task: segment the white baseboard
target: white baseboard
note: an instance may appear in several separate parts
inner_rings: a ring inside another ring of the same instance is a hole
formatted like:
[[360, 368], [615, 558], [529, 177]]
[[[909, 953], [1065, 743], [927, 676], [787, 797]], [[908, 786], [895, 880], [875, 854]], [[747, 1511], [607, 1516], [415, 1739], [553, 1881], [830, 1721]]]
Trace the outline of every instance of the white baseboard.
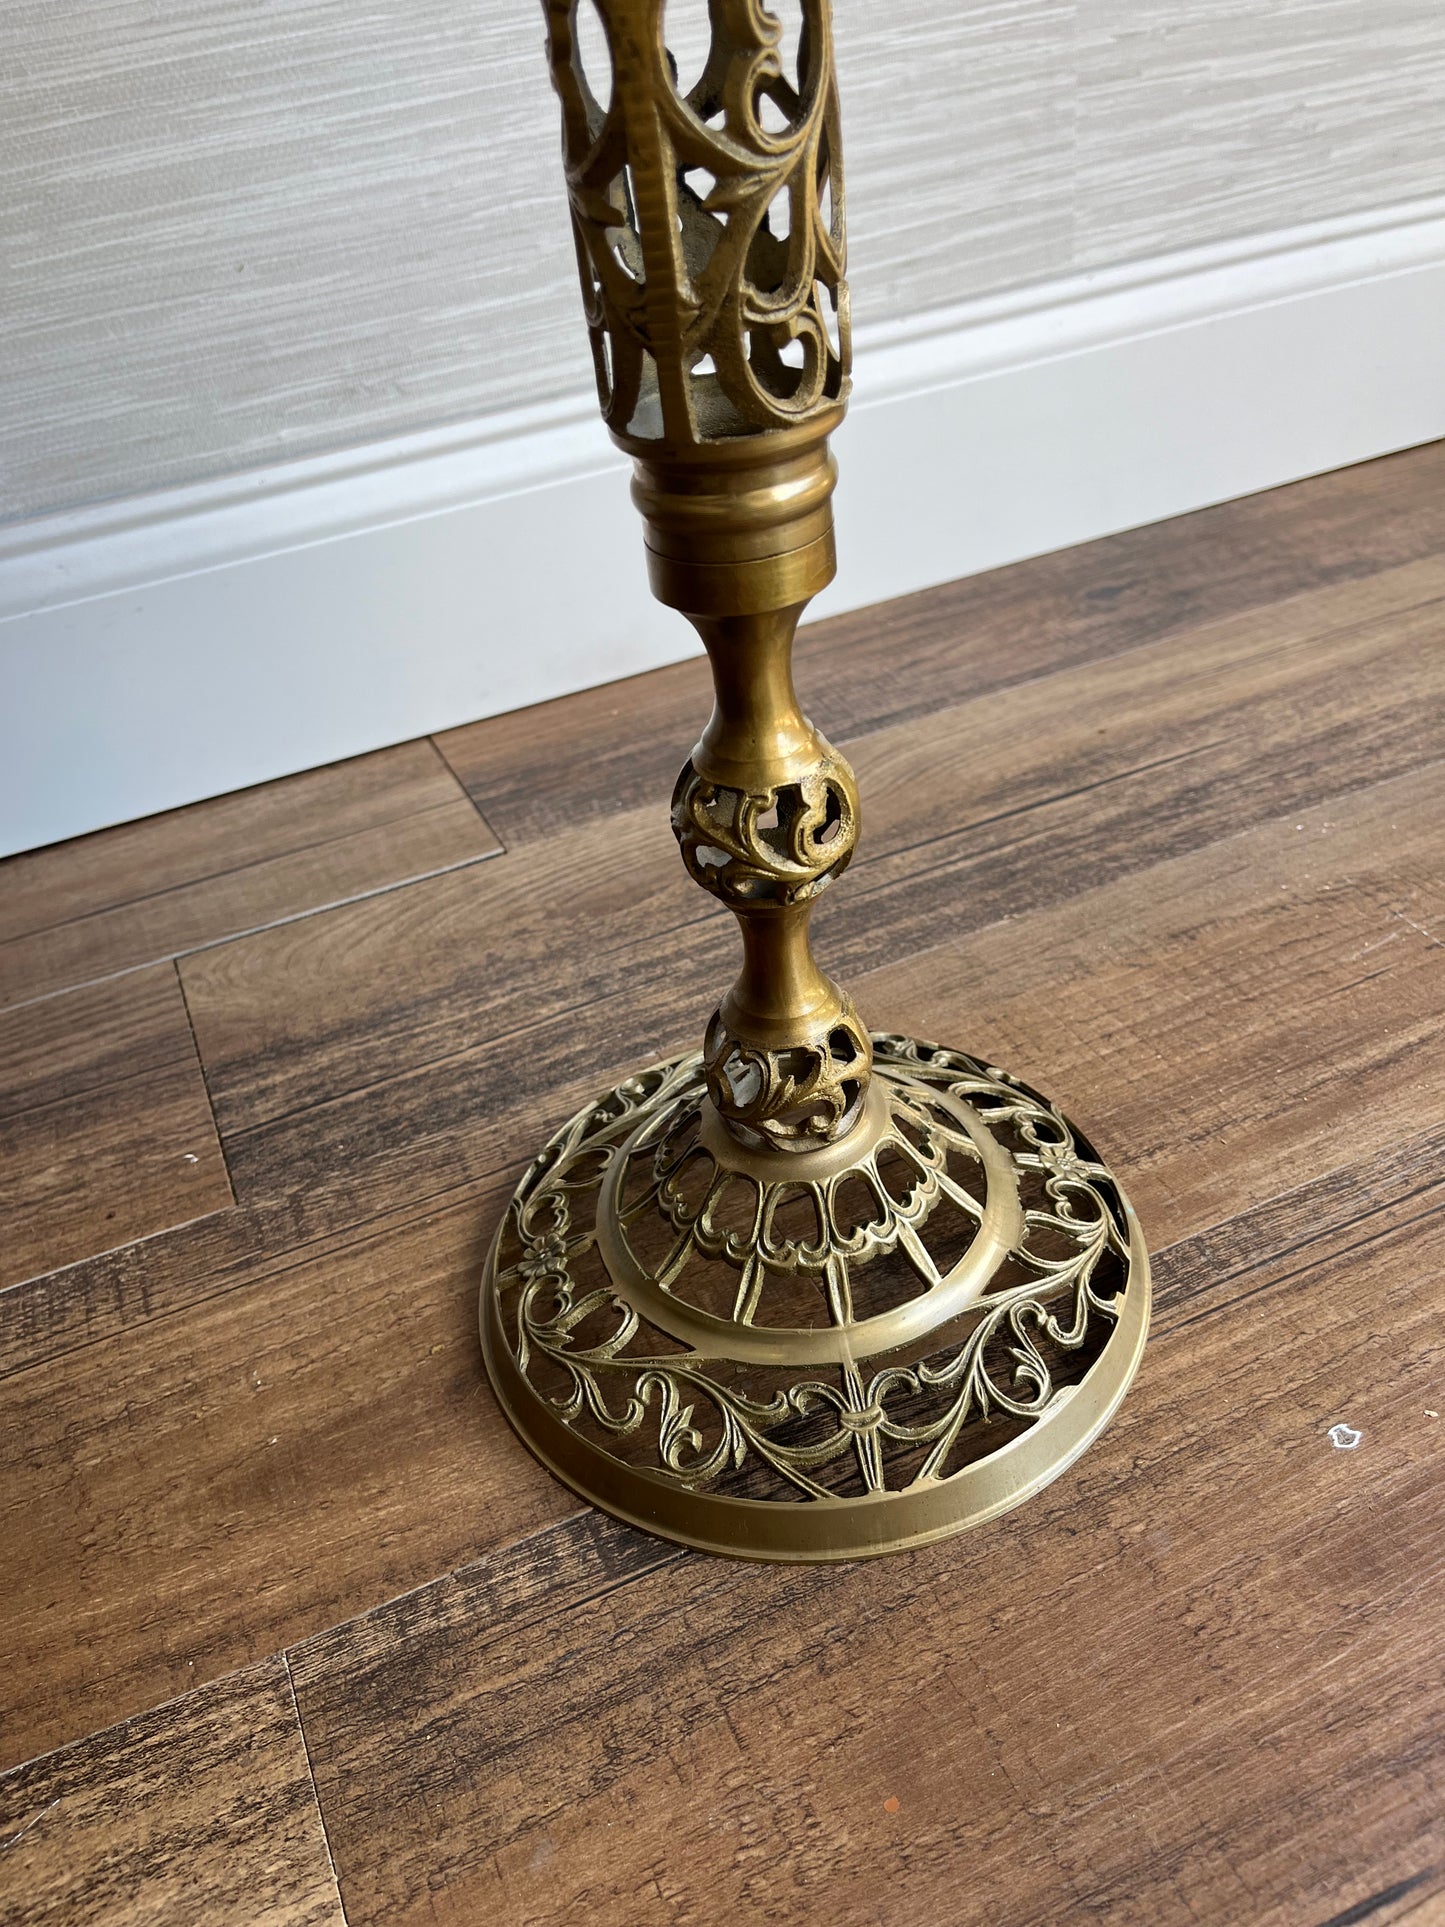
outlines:
[[[589, 396], [184, 489], [0, 528], [0, 854], [24, 849], [526, 704], [685, 656], [697, 647], [687, 624], [648, 597], [637, 517]], [[1108, 270], [973, 303], [859, 340], [853, 409], [839, 438], [840, 577], [814, 610], [831, 614], [1445, 435], [1445, 198]]]

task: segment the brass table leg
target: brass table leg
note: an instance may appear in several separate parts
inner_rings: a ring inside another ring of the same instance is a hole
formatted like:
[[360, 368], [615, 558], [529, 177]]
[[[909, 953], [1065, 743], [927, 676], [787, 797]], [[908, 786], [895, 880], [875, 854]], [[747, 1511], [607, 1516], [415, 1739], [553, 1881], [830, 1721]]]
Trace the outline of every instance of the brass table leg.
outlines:
[[806, 604], [834, 575], [830, 434], [846, 404], [848, 341], [837, 109], [827, 0], [803, 0], [796, 52], [785, 57], [781, 24], [755, 0], [710, 0], [712, 52], [685, 95], [665, 44], [662, 0], [595, 0], [611, 71], [584, 72], [576, 16], [591, 0], [546, 0], [553, 76], [562, 104], [568, 189], [603, 409], [616, 440], [633, 456], [653, 591], [697, 626], [713, 667], [715, 708], [673, 791], [672, 822], [689, 874], [737, 915], [744, 967], [708, 1024], [702, 1051], [643, 1071], [575, 1116], [546, 1146], [517, 1190], [488, 1257], [480, 1297], [487, 1369], [510, 1422], [543, 1463], [590, 1500], [645, 1528], [711, 1551], [776, 1560], [846, 1559], [923, 1543], [998, 1514], [1060, 1473], [1104, 1427], [1136, 1371], [1147, 1325], [1150, 1272], [1138, 1223], [1097, 1153], [1043, 1096], [963, 1052], [864, 1030], [847, 995], [817, 966], [807, 933], [812, 901], [848, 867], [860, 826], [853, 771], [800, 711], [790, 674], [793, 631]]

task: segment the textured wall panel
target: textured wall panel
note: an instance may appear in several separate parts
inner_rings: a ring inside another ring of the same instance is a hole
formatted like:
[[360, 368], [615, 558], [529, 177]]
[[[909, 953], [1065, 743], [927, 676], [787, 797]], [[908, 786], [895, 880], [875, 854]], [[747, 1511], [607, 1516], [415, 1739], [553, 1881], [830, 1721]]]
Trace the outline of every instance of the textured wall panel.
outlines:
[[856, 318], [862, 323], [931, 308], [1066, 271], [1072, 259], [1075, 94], [1073, 0], [976, 0], [970, 5], [877, 4], [877, 0], [836, 0], [849, 218], [850, 273]]
[[[583, 389], [589, 384], [535, 0], [8, 0], [0, 10], [0, 66], [6, 86], [0, 166], [0, 517], [185, 482]], [[1445, 4], [1437, 0], [1151, 0], [837, 0], [857, 313], [865, 324], [1125, 258], [1439, 192], [1445, 179]]]
[[1311, 221], [1440, 193], [1445, 187], [1445, 0], [1105, 0], [1077, 0], [1078, 168], [1077, 266], [1088, 266]]
[[185, 480], [585, 386], [592, 376], [576, 309], [575, 270], [556, 158], [557, 127], [533, 0], [94, 0], [8, 0], [0, 15], [8, 89], [0, 183], [5, 258], [0, 353], [6, 438], [3, 514]]

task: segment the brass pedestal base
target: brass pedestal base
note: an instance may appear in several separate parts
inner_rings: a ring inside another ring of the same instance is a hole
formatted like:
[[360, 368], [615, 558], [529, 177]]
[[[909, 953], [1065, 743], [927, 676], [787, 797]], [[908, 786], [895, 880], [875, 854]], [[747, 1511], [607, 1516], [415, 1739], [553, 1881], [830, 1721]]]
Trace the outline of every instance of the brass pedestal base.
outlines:
[[1147, 1254], [1132, 1210], [1088, 1143], [1035, 1091], [959, 1052], [875, 1034], [874, 1074], [860, 1119], [843, 1141], [806, 1151], [751, 1150], [738, 1143], [711, 1106], [697, 1053], [651, 1068], [586, 1108], [553, 1138], [519, 1185], [487, 1259], [481, 1290], [481, 1338], [493, 1386], [514, 1429], [543, 1464], [588, 1500], [641, 1528], [713, 1553], [783, 1561], [847, 1560], [925, 1543], [1001, 1514], [1063, 1471], [1107, 1424], [1136, 1370], [1146, 1334], [1150, 1290]]

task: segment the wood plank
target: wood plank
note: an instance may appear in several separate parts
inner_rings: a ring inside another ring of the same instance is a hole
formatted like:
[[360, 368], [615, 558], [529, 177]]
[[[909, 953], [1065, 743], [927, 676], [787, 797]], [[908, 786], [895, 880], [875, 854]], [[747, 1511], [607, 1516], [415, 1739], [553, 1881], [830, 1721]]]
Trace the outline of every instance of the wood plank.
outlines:
[[495, 1183], [494, 1159], [487, 1159], [487, 1169], [467, 1176], [469, 1143], [451, 1145], [444, 1170], [422, 1189], [412, 1173], [390, 1185], [390, 1166], [362, 1167], [326, 1187], [300, 1187], [273, 1199], [220, 1211], [0, 1291], [0, 1378], [80, 1345], [94, 1343], [145, 1320], [182, 1311], [190, 1305], [346, 1247], [362, 1235], [381, 1237], [426, 1210], [438, 1211], [482, 1195]]
[[[824, 959], [857, 989], [856, 973], [1192, 849], [1318, 799], [1416, 766], [1436, 755], [1445, 658], [1433, 647], [1445, 594], [1445, 561], [1434, 559], [1206, 627], [1189, 636], [1037, 681], [868, 738], [857, 748], [866, 804], [863, 854], [817, 918]], [[736, 943], [724, 914], [683, 877], [661, 810], [633, 811], [478, 869], [189, 959], [183, 976], [240, 1197], [267, 1196], [298, 1166], [318, 1174], [424, 1129], [395, 1086], [427, 1063], [444, 1082], [499, 1039], [524, 1087], [537, 1067], [576, 1061], [586, 1031], [632, 1039], [646, 1010], [635, 1063], [692, 1040], [728, 977]], [[340, 1107], [336, 1100], [372, 1089], [368, 1103]]]
[[[1272, 602], [1368, 575], [1445, 551], [1445, 443], [1436, 443], [956, 582], [803, 628], [797, 645], [798, 681], [807, 708], [834, 742], [841, 743], [1070, 666], [1113, 655]], [[592, 819], [663, 802], [711, 707], [706, 663], [694, 660], [444, 733], [435, 740], [510, 849], [576, 829]]]
[[430, 743], [414, 742], [10, 858], [0, 864], [0, 1005], [13, 1004], [191, 950], [490, 855], [499, 845]]
[[[580, 807], [556, 781], [560, 736], [492, 769], [530, 847], [208, 951], [191, 962], [242, 1199], [0, 1292], [0, 1427], [11, 1441], [1, 1532], [17, 1546], [0, 1634], [6, 1760], [139, 1716], [0, 1779], [0, 1918], [340, 1919], [292, 1699], [269, 1654], [291, 1642], [351, 1919], [997, 1921], [1322, 1927], [1445, 1919], [1436, 1621], [1442, 1553], [1434, 1254], [1445, 1217], [1445, 773], [1439, 746], [1442, 606], [1440, 450], [1396, 494], [1382, 463], [1319, 494], [1133, 550], [1138, 576], [1079, 577], [984, 583], [979, 645], [958, 649], [926, 599], [860, 623], [834, 684], [854, 716], [868, 815], [863, 859], [819, 924], [869, 1018], [978, 1048], [1040, 1082], [1088, 1126], [1126, 1178], [1156, 1252], [1157, 1324], [1140, 1381], [1109, 1435], [1048, 1494], [973, 1538], [866, 1570], [753, 1574], [684, 1555], [578, 1508], [512, 1441], [481, 1380], [472, 1304], [482, 1246], [523, 1156], [586, 1094], [658, 1050], [690, 1041], [728, 966], [730, 929], [680, 874], [659, 802], [624, 741], [579, 772]], [[123, 1100], [176, 1056], [205, 1101], [172, 965], [30, 1003], [0, 1020], [0, 1133], [64, 1113], [77, 1160], [20, 1189], [86, 1224], [135, 1187], [105, 1147], [149, 1143], [169, 1099]], [[346, 784], [314, 820], [314, 900], [382, 825]], [[216, 846], [198, 835], [173, 895], [203, 922]], [[259, 825], [257, 874], [295, 854], [281, 804]], [[78, 918], [123, 937], [102, 862]], [[158, 844], [156, 936], [170, 942], [164, 848]], [[1337, 1418], [1364, 1434], [1352, 1454], [1328, 1444]]]
[[1436, 646], [1445, 623], [1445, 558], [1436, 558], [1191, 631], [1186, 639], [1153, 645], [1064, 676], [1037, 681], [906, 729], [879, 733], [859, 745], [858, 772], [867, 807], [867, 865], [848, 879], [825, 925], [840, 963], [856, 969], [1072, 893], [1269, 819], [1292, 804], [1301, 808], [1434, 759], [1445, 714], [1445, 659]]
[[[1436, 1420], [1434, 1251], [1445, 1206], [1436, 1142], [1408, 1160], [1392, 1145], [1374, 1186], [1404, 1185], [1360, 1214], [1361, 1174], [1234, 1222], [1230, 1239], [1248, 1301], [1188, 1287], [1213, 1275], [1219, 1231], [1174, 1250], [1162, 1318], [1137, 1385], [1103, 1441], [1031, 1504], [961, 1540], [875, 1564], [815, 1569], [754, 1568], [672, 1552], [590, 1515], [300, 1647], [291, 1662], [349, 1922], [573, 1919], [593, 1922], [938, 1920], [1001, 1927], [1097, 1917], [1116, 1927], [1193, 1927], [1201, 1920], [1316, 1927], [1330, 1918], [1435, 1918], [1445, 1890], [1440, 1823], [1445, 1777], [1435, 1740], [1439, 1587], [1445, 1576], [1445, 1421]], [[1364, 1435], [1357, 1453], [1333, 1450], [1328, 1428], [1345, 1419]]]
[[711, 918], [710, 950], [725, 955], [732, 923], [683, 873], [664, 812], [654, 808], [582, 831], [542, 867], [533, 852], [507, 853], [489, 863], [238, 941], [185, 961], [184, 980], [224, 1131], [230, 1134], [515, 1033], [519, 1075], [525, 1075], [528, 1051], [550, 1048], [555, 1032], [588, 1025], [587, 1003], [626, 982], [639, 1002], [655, 997], [668, 980], [705, 1021], [707, 989], [676, 950], [678, 931]]
[[[483, 1247], [534, 1129], [510, 1106], [515, 1052], [475, 1056], [446, 1098], [466, 1157], [506, 1172], [488, 1194], [274, 1269], [194, 1307], [12, 1376], [0, 1388], [0, 1426], [29, 1445], [5, 1498], [33, 1538], [0, 1655], [16, 1688], [15, 1745], [45, 1744], [66, 1733], [83, 1687], [97, 1717], [120, 1717], [175, 1689], [178, 1652], [217, 1673], [238, 1666], [563, 1516], [572, 1502], [512, 1441], [480, 1379], [472, 1300]], [[1397, 905], [1426, 927], [1438, 901], [1445, 767], [1438, 766], [1110, 884], [1077, 901], [990, 930], [987, 977], [968, 973], [975, 943], [901, 967], [888, 1004], [937, 973], [929, 1017], [943, 1034], [990, 1045], [995, 1019], [981, 1025], [980, 982], [992, 984], [1002, 1022], [1032, 982], [1035, 1031], [1015, 1034], [1022, 1062], [1094, 1127], [1135, 1195], [1156, 1248], [1320, 1172], [1392, 1145], [1405, 1090], [1413, 1132], [1445, 1124], [1445, 951], [1399, 922]], [[436, 1137], [399, 1151], [388, 1181], [420, 1198], [439, 1181]], [[617, 1023], [651, 1021], [645, 1003], [619, 992]], [[436, 1070], [416, 1079], [419, 1118], [437, 1096]], [[588, 1048], [611, 1048], [616, 1034], [603, 1028]], [[552, 1088], [556, 1118], [572, 1100]]]
[[[236, 1044], [263, 1070], [281, 1053], [275, 1025], [285, 1009], [296, 1062], [305, 1064], [308, 1035], [323, 1037], [328, 1018], [356, 1003], [347, 1033], [333, 1033], [322, 1068], [334, 1073], [337, 1047], [361, 1050], [360, 1089], [231, 1137], [230, 1152], [249, 1202], [245, 1216], [107, 1258], [0, 1305], [0, 1364], [17, 1365], [184, 1301], [213, 1270], [230, 1273], [416, 1198], [458, 1196], [510, 1165], [589, 1092], [664, 1050], [690, 1043], [702, 1017], [704, 990], [726, 943], [726, 924], [715, 918], [683, 930], [659, 953], [651, 937], [616, 951], [594, 1007], [487, 1045], [467, 1045], [494, 1017], [467, 1011], [469, 989], [480, 1003], [508, 994], [503, 961], [508, 933], [524, 927], [532, 886], [507, 858], [486, 873], [487, 886], [499, 885], [494, 932], [470, 918], [470, 896], [450, 895], [373, 940], [348, 923], [313, 956], [311, 931], [281, 940], [265, 972], [243, 971], [208, 1015], [235, 1028], [208, 1031], [213, 1054]], [[1026, 842], [987, 842], [997, 832], [986, 824], [959, 836], [964, 864], [973, 841], [981, 846], [971, 871], [951, 870], [933, 922], [901, 933], [932, 959], [943, 929], [997, 914], [1027, 888], [1046, 895], [1057, 887], [1053, 840], [1041, 834], [1030, 849], [1031, 814], [1019, 811]], [[916, 997], [891, 978], [850, 978], [872, 1020], [946, 1035], [950, 1002], [962, 1002], [964, 1041], [985, 1042], [976, 984], [969, 982], [953, 998], [929, 991], [934, 962], [924, 960]], [[1051, 1037], [1036, 1041], [1002, 1030], [997, 1054], [1036, 1058], [1035, 1074], [1082, 1104], [1096, 1102]], [[651, 837], [661, 897], [636, 914], [665, 922], [669, 902], [680, 915], [696, 894], [672, 861], [665, 827], [651, 811], [639, 820]], [[876, 834], [906, 829], [908, 797], [900, 776], [880, 763], [878, 787], [892, 817]], [[1256, 746], [1251, 793], [1262, 808], [1282, 772], [1265, 741]], [[1390, 749], [1365, 699], [1352, 732], [1368, 762]], [[415, 1006], [405, 1001], [407, 985], [424, 986], [435, 965], [454, 974], [459, 959], [468, 974]], [[1410, 898], [1401, 894], [1392, 914], [1363, 944], [1409, 936]], [[610, 891], [582, 897], [583, 927], [595, 942]], [[440, 1000], [445, 1055], [425, 1062], [433, 997]], [[1125, 810], [1113, 816], [1115, 861], [1132, 848], [1136, 824]], [[845, 884], [834, 929], [846, 935], [847, 897], [868, 892], [863, 865]], [[1126, 931], [1141, 912], [1127, 889], [1099, 914], [1120, 917]], [[980, 805], [997, 816], [1009, 774], [1005, 757]], [[1279, 864], [1278, 840], [1302, 834], [1287, 820], [1259, 860]], [[1306, 704], [1337, 749], [1331, 705]], [[890, 925], [880, 914], [865, 934], [864, 957]], [[1052, 821], [1066, 826], [1076, 807], [1065, 794]], [[543, 927], [529, 963], [545, 964], [548, 930]], [[1097, 873], [1099, 857], [1076, 865], [1073, 880]], [[411, 1053], [424, 1062], [388, 1076]], [[1098, 1129], [1114, 1114], [1103, 1093]], [[404, 892], [392, 906], [398, 914], [415, 898]], [[1213, 991], [1206, 978], [1197, 987], [1205, 1006]], [[368, 1002], [378, 985], [391, 1002]], [[227, 952], [214, 957], [219, 984]]]
[[1445, 1125], [1435, 1125], [1417, 1134], [1392, 1137], [1377, 1150], [1270, 1197], [1154, 1253], [1151, 1331], [1155, 1336], [1177, 1323], [1219, 1310], [1233, 1308], [1251, 1288], [1250, 1276], [1265, 1260], [1311, 1262], [1314, 1247], [1327, 1246], [1339, 1230], [1356, 1230], [1390, 1212], [1402, 1221], [1433, 1205], [1445, 1165]]
[[436, 1215], [422, 1211], [318, 1256], [303, 1254], [251, 1283], [5, 1380], [5, 1436], [26, 1441], [23, 1459], [10, 1467], [0, 1511], [6, 1542], [26, 1544], [25, 1564], [10, 1576], [0, 1649], [9, 1659], [4, 1764], [276, 1652], [301, 1632], [335, 1622], [575, 1508], [501, 1424], [480, 1370], [475, 1297], [485, 1239], [503, 1202], [497, 1193]]
[[0, 1777], [1, 1921], [12, 1927], [42, 1922], [95, 1923], [99, 1927], [133, 1927], [158, 1920], [200, 1922], [215, 1927], [345, 1927], [284, 1659], [224, 1680]]
[[231, 1205], [232, 1194], [174, 965], [165, 964], [0, 1015], [0, 1220], [5, 1228], [0, 1248], [0, 1286], [9, 1285]]
[[[1414, 1131], [1445, 1115], [1445, 764], [1312, 809], [1068, 901], [1042, 917], [1001, 924], [862, 978], [863, 1013], [878, 1026], [958, 1043], [1040, 1085], [1075, 1116], [1122, 1173], [1151, 1243], [1168, 1242], [1389, 1141], [1403, 1111]], [[1392, 855], [1381, 863], [1370, 847], [1389, 844]]]

